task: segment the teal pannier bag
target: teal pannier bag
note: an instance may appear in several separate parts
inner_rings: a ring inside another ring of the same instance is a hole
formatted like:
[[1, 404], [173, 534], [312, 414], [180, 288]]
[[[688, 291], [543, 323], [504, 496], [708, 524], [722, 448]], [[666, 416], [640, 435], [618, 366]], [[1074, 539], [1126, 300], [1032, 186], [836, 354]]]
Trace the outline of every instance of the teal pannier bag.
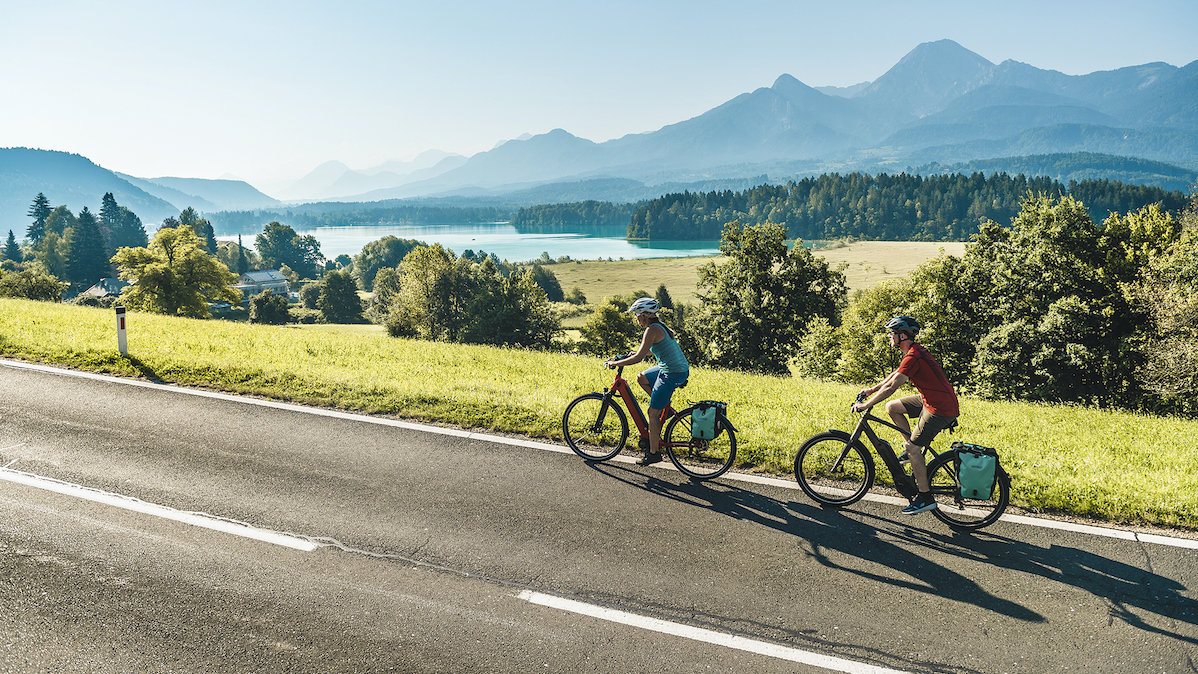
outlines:
[[956, 442], [952, 447], [957, 450], [955, 462], [962, 497], [974, 499], [989, 499], [992, 494], [998, 469], [998, 457], [995, 449], [966, 443]]
[[691, 433], [693, 438], [709, 440], [714, 439], [720, 430], [718, 427], [717, 420], [720, 413], [726, 410], [726, 403], [718, 401], [700, 401], [693, 406], [691, 414]]

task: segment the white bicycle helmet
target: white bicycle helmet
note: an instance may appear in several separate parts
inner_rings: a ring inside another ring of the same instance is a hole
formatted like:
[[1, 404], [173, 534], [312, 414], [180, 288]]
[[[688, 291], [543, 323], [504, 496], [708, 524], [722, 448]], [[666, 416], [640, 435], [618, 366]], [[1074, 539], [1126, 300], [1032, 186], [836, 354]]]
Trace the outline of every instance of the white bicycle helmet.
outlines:
[[643, 313], [656, 313], [660, 308], [660, 303], [651, 297], [642, 297], [633, 302], [628, 311], [636, 315]]

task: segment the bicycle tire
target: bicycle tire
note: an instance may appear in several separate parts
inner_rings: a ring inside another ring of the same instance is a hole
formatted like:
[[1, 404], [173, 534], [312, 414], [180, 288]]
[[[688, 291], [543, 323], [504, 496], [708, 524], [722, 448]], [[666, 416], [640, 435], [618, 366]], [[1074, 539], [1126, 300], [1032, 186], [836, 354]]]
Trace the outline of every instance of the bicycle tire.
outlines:
[[996, 522], [1004, 512], [1009, 502], [1010, 478], [999, 466], [997, 470], [994, 488], [989, 499], [972, 499], [962, 497], [955, 476], [955, 465], [956, 450], [951, 450], [940, 455], [930, 462], [927, 470], [933, 496], [939, 506], [931, 513], [955, 530], [968, 531], [977, 530]]
[[[691, 406], [675, 414], [667, 425], [664, 436], [666, 444], [663, 448], [676, 468], [684, 474], [696, 480], [709, 480], [718, 477], [731, 468], [735, 459], [736, 451], [735, 433], [723, 414], [717, 414], [716, 423], [716, 436], [710, 440], [694, 438], [691, 434], [691, 413], [695, 406]], [[671, 442], [686, 443], [678, 446], [670, 446]]]
[[873, 485], [875, 474], [875, 467], [869, 452], [859, 441], [849, 444], [850, 435], [837, 431], [830, 431], [812, 436], [804, 442], [796, 455], [794, 469], [795, 477], [802, 491], [818, 503], [825, 506], [842, 507], [855, 503], [865, 496]]
[[629, 433], [627, 418], [620, 407], [600, 393], [590, 393], [578, 397], [569, 403], [563, 414], [562, 421], [563, 435], [568, 446], [578, 455], [588, 461], [606, 461], [619, 454], [625, 446]]

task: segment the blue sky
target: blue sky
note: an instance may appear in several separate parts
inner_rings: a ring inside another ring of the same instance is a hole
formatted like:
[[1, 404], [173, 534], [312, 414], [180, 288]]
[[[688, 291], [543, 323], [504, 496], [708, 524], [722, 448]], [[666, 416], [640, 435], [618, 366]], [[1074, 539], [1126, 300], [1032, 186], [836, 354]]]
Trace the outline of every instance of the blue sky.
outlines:
[[269, 0], [112, 0], [108, 2], [0, 0], [0, 147], [23, 146], [77, 152], [110, 169], [141, 176], [241, 177], [268, 191], [334, 158], [361, 169], [435, 148], [465, 154], [486, 150], [503, 140], [560, 128], [597, 142], [687, 119], [788, 73], [810, 85], [847, 85], [875, 79], [919, 43], [948, 38], [996, 63], [1008, 58], [1074, 75], [1157, 61], [1183, 66], [1198, 58], [1198, 3], [1193, 0], [941, 2], [624, 1], [401, 2]]

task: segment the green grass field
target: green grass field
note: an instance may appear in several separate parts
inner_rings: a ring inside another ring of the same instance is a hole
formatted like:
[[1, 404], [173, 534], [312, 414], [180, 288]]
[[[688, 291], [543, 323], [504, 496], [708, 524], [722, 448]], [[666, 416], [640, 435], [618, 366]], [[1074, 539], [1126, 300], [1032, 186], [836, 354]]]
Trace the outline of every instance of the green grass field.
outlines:
[[[575, 287], [580, 288], [590, 303], [600, 303], [604, 297], [626, 295], [637, 290], [643, 290], [651, 294], [663, 283], [676, 303], [694, 303], [699, 267], [720, 257], [706, 257], [668, 258], [635, 260], [574, 262], [549, 266], [566, 293]], [[920, 264], [944, 252], [960, 256], [966, 244], [959, 242], [898, 242], [864, 241], [833, 248], [817, 249], [814, 253], [825, 258], [834, 265], [844, 263], [849, 290], [868, 287], [884, 280], [901, 278]]]
[[[0, 298], [0, 356], [356, 411], [560, 440], [560, 417], [567, 402], [578, 394], [601, 389], [612, 375], [595, 359], [580, 356], [394, 339], [366, 326], [308, 328], [278, 327], [174, 318], [138, 313], [128, 315], [129, 359], [117, 354], [113, 311]], [[1155, 417], [1097, 409], [964, 399], [961, 431], [954, 437], [1000, 448], [1003, 464], [1013, 477], [1013, 503], [1025, 509], [1108, 520], [1198, 529], [1198, 421]], [[730, 401], [729, 414], [738, 427], [739, 470], [788, 475], [798, 446], [811, 434], [855, 423], [847, 409], [856, 387], [804, 379], [771, 377], [697, 368], [679, 401], [715, 398]]]

